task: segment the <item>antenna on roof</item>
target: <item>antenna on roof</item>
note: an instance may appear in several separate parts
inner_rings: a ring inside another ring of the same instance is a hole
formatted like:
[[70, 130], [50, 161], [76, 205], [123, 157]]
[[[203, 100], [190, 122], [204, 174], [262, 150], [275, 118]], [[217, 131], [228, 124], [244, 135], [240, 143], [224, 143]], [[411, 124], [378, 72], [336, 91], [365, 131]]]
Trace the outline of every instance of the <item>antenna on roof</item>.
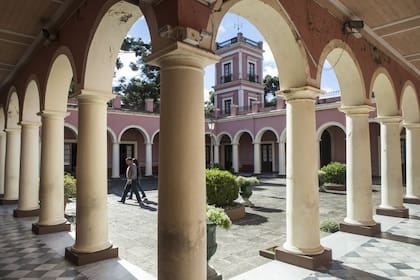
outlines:
[[240, 23], [240, 19], [238, 15], [237, 17], [237, 21], [234, 25], [234, 29], [236, 29], [237, 33], [240, 33], [243, 26], [243, 25], [244, 24]]

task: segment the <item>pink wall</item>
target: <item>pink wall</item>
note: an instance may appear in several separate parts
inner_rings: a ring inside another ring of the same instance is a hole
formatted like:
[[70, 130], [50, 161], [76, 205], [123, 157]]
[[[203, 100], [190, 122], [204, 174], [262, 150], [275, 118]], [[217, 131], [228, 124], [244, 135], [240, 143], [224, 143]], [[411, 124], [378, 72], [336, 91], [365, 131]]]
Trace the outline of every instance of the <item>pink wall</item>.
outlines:
[[379, 154], [378, 150], [379, 146], [379, 141], [380, 141], [378, 137], [380, 136], [380, 127], [378, 123], [370, 123], [369, 127], [370, 129], [370, 136], [371, 152], [372, 172], [372, 176], [380, 176], [379, 159]]

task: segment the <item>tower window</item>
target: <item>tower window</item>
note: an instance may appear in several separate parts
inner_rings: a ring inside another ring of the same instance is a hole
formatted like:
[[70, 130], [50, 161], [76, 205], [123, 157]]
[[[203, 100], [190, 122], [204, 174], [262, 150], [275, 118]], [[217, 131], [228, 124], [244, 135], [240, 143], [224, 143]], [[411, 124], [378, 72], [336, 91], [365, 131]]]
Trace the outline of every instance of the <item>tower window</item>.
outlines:
[[223, 64], [223, 71], [222, 80], [221, 78], [223, 84], [224, 83], [232, 81], [232, 67], [230, 62]]
[[248, 80], [252, 82], [257, 82], [258, 78], [256, 75], [256, 66], [254, 62], [248, 62]]

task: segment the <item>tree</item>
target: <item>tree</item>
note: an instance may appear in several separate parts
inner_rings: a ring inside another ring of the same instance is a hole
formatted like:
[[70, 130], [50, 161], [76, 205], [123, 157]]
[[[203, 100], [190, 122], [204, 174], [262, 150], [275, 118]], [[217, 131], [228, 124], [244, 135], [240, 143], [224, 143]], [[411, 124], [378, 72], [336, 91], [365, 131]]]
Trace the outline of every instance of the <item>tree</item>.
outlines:
[[[118, 93], [122, 95], [122, 100], [125, 105], [139, 110], [145, 103], [145, 98], [152, 98], [155, 104], [159, 102], [160, 90], [160, 72], [158, 67], [150, 65], [144, 64], [144, 58], [151, 53], [151, 45], [143, 42], [140, 38], [136, 38], [126, 37], [121, 46], [121, 51], [134, 52], [136, 57], [136, 61], [133, 61], [128, 65], [132, 71], [141, 71], [141, 74], [128, 80], [124, 76], [119, 80], [119, 84], [113, 88], [114, 93]], [[120, 69], [124, 66], [120, 59], [117, 59], [116, 66], [116, 70]]]
[[206, 114], [210, 114], [214, 112], [215, 105], [214, 102], [215, 99], [214, 96], [215, 95], [214, 90], [210, 90], [212, 91], [209, 91], [209, 100], [205, 101], [204, 107], [205, 111]]
[[280, 88], [279, 82], [279, 78], [276, 76], [266, 75], [264, 78], [263, 82], [264, 84], [264, 98], [265, 106], [275, 105], [276, 100], [275, 98], [271, 98], [269, 101], [268, 95], [273, 94], [271, 95], [275, 96], [275, 92]]

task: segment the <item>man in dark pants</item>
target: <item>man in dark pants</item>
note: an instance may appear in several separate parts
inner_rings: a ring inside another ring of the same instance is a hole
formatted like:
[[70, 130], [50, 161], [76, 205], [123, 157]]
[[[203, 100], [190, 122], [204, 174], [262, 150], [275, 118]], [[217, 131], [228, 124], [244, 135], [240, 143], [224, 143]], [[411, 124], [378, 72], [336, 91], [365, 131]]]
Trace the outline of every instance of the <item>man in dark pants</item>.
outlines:
[[137, 188], [135, 185], [136, 184], [135, 182], [137, 178], [137, 169], [133, 162], [132, 158], [126, 158], [126, 162], [127, 166], [126, 175], [127, 180], [121, 200], [118, 201], [124, 203], [127, 195], [130, 190], [130, 189], [135, 193], [137, 200], [140, 205], [142, 204]]

